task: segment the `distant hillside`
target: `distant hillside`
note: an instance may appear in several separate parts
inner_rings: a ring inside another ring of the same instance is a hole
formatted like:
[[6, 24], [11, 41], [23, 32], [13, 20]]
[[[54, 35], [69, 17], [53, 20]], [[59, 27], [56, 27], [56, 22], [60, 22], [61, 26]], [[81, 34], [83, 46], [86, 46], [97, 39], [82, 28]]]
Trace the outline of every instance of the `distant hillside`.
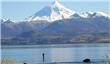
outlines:
[[1, 44], [4, 45], [23, 45], [44, 44], [60, 44], [77, 43], [110, 43], [110, 19], [108, 14], [104, 12], [98, 11], [90, 12], [78, 12], [71, 10], [67, 8], [63, 5], [57, 0], [54, 1], [54, 2], [48, 5], [41, 9], [37, 12], [31, 16], [26, 18], [27, 19], [21, 20], [23, 21], [14, 22], [10, 20], [1, 20]]
[[[76, 43], [110, 43], [110, 21], [109, 19], [104, 17], [99, 17], [101, 18], [97, 17], [99, 18], [91, 18], [87, 19], [83, 18], [73, 19], [75, 18], [60, 20], [50, 23], [43, 23], [44, 24], [43, 27], [41, 22], [41, 25], [41, 27], [39, 27], [40, 30], [36, 30], [38, 29], [38, 26], [40, 26], [40, 24], [36, 25], [34, 25], [35, 29], [36, 27], [37, 29], [32, 30], [32, 29], [28, 31], [24, 32], [22, 30], [22, 33], [18, 34], [15, 36], [14, 37], [5, 39], [4, 37], [2, 40], [2, 44], [5, 45], [18, 45], [25, 44], [23, 45], [30, 44], [61, 44]], [[25, 25], [25, 29], [26, 28], [25, 24], [21, 26], [24, 27]], [[30, 26], [29, 24], [26, 26]], [[26, 23], [25, 21], [26, 25], [28, 22]], [[12, 27], [15, 28], [17, 27]]]

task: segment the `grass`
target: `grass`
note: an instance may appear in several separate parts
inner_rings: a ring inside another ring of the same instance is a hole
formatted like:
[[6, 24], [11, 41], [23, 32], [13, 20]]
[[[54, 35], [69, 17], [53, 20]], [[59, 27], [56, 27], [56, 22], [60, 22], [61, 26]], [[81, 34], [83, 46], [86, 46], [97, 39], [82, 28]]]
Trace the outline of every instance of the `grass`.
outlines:
[[2, 59], [1, 62], [0, 60], [1, 64], [16, 64], [16, 61], [11, 59]]

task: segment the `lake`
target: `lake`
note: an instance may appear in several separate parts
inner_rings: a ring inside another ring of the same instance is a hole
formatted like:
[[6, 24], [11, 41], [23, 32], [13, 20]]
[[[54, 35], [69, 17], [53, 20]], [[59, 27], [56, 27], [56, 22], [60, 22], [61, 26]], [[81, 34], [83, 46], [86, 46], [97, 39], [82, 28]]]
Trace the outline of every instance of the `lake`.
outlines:
[[[110, 43], [102, 43], [98, 44], [94, 43], [95, 44], [63, 44], [47, 45], [28, 45], [22, 46], [24, 45], [20, 46], [22, 45], [18, 46], [2, 46], [2, 59], [11, 59], [16, 60], [17, 64], [23, 64], [25, 61], [27, 64], [31, 64], [42, 63], [43, 61], [43, 52], [44, 54], [44, 59], [45, 63], [56, 62], [78, 62], [74, 64], [80, 64], [80, 61], [81, 63], [84, 59], [88, 58], [91, 59], [92, 62], [99, 61], [101, 62], [102, 60], [102, 62], [108, 60], [106, 59], [110, 58]], [[99, 64], [101, 64], [100, 62]], [[102, 64], [104, 64], [103, 62]]]

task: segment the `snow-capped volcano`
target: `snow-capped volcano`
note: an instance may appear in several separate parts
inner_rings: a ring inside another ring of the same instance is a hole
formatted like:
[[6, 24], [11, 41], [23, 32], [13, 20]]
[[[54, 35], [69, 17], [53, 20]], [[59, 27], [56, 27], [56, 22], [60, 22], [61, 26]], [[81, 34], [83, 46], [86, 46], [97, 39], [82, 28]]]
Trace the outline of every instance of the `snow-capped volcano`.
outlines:
[[54, 1], [54, 2], [46, 6], [33, 15], [26, 19], [26, 21], [34, 21], [41, 20], [45, 20], [49, 22], [53, 22], [53, 21], [65, 19], [70, 18], [89, 18], [102, 17], [108, 17], [108, 15], [106, 13], [98, 11], [99, 12], [89, 12], [91, 11], [87, 12], [83, 12], [79, 13], [71, 10], [67, 8], [63, 5], [57, 0]]
[[32, 16], [31, 15], [28, 19], [27, 17], [27, 21], [31, 21], [42, 20], [46, 20], [51, 22], [57, 20], [69, 18], [71, 15], [75, 14], [75, 11], [73, 11], [65, 7], [57, 0], [54, 1], [54, 2], [47, 6], [42, 9], [36, 13]]

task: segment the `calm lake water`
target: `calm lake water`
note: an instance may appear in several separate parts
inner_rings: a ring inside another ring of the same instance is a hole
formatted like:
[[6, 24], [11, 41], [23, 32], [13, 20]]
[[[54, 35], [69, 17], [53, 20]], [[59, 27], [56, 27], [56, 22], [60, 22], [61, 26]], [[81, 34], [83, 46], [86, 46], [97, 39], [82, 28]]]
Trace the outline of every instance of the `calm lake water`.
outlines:
[[90, 58], [93, 61], [104, 61], [108, 58], [110, 58], [110, 44], [106, 44], [100, 43], [102, 44], [76, 44], [60, 45], [62, 44], [54, 45], [47, 45], [43, 46], [39, 45], [25, 46], [3, 46], [2, 49], [2, 59], [11, 59], [16, 60], [18, 64], [23, 64], [21, 63], [25, 62], [29, 64], [43, 63], [41, 62], [43, 62], [43, 58], [42, 53], [46, 54], [45, 55], [45, 62], [82, 62], [82, 60], [86, 58]]

